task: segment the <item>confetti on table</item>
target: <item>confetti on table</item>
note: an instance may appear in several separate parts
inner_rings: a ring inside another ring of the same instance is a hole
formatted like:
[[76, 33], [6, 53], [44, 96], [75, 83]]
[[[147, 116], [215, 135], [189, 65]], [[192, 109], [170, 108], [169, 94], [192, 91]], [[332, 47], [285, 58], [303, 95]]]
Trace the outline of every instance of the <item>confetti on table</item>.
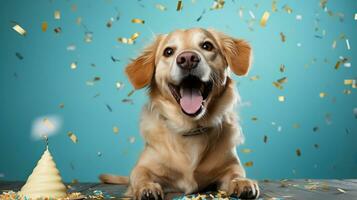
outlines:
[[211, 8], [211, 10], [215, 10], [222, 9], [224, 7], [225, 1], [226, 0], [214, 0], [213, 4]]
[[266, 144], [268, 141], [268, 136], [266, 135], [264, 135], [263, 140], [264, 143]]
[[77, 142], [78, 144], [78, 138], [77, 137], [72, 131], [68, 131], [67, 134], [68, 137], [70, 138], [72, 142], [76, 144]]
[[296, 149], [296, 154], [299, 158], [301, 155], [301, 150], [300, 149]]
[[155, 6], [158, 10], [162, 11], [166, 11], [167, 9], [164, 5], [160, 4], [156, 4]]
[[20, 54], [22, 53], [16, 52], [15, 55], [19, 60], [23, 60], [25, 58]]
[[119, 132], [119, 128], [117, 126], [113, 126], [113, 130], [114, 134], [118, 134]]
[[244, 165], [246, 167], [252, 167], [253, 165], [253, 161], [247, 161], [249, 162], [245, 162]]
[[15, 25], [11, 28], [21, 35], [24, 36], [27, 34], [26, 30], [21, 27], [21, 26], [17, 24]]
[[260, 24], [262, 27], [265, 27], [268, 20], [270, 16], [270, 13], [267, 11], [265, 11], [261, 19]]
[[286, 37], [283, 32], [280, 32], [281, 41], [284, 42], [286, 41]]
[[323, 98], [327, 96], [327, 93], [323, 92], [320, 92], [319, 94], [320, 98]]
[[70, 65], [70, 67], [73, 71], [74, 70], [77, 68], [77, 63], [76, 62], [72, 62]]
[[177, 5], [176, 11], [177, 10], [178, 11], [182, 10], [183, 6], [182, 0], [178, 0]]
[[56, 10], [54, 13], [54, 19], [59, 20], [61, 18], [61, 14], [59, 10]]
[[141, 19], [135, 18], [134, 17], [131, 21], [132, 23], [143, 24], [145, 23], [145, 21]]
[[278, 101], [280, 102], [284, 102], [285, 100], [285, 96], [278, 96]]

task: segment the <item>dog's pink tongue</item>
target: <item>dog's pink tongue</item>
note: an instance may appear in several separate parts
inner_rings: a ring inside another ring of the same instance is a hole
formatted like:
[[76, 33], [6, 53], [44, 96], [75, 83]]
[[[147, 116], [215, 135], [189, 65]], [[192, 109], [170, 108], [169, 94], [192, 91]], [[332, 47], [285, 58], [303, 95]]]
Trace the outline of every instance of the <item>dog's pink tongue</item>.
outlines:
[[201, 94], [198, 89], [192, 88], [184, 88], [182, 94], [181, 93], [182, 97], [180, 100], [180, 103], [181, 107], [185, 112], [189, 114], [193, 114], [197, 112], [200, 108], [202, 104], [203, 98]]

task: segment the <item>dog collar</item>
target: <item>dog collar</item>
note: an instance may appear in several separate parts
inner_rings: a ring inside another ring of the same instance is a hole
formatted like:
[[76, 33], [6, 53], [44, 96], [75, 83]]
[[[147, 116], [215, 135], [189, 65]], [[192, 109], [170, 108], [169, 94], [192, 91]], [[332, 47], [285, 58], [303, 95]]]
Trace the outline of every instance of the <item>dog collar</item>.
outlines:
[[200, 127], [193, 129], [183, 134], [183, 136], [193, 136], [200, 135], [205, 133], [211, 129], [213, 128], [211, 127]]

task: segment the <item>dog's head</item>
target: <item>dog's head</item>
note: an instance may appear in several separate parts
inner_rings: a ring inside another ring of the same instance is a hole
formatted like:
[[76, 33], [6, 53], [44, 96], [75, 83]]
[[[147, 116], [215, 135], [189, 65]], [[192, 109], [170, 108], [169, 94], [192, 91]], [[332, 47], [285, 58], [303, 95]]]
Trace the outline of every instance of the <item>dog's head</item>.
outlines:
[[158, 36], [152, 44], [144, 50], [142, 54], [127, 66], [126, 71], [130, 81], [137, 90], [149, 85], [157, 93], [180, 108], [182, 113], [195, 119], [199, 119], [206, 113], [210, 103], [225, 90], [229, 69], [238, 75], [244, 75], [248, 72], [251, 61], [251, 49], [248, 43], [242, 40], [233, 38], [221, 33], [211, 30], [196, 28], [195, 29], [177, 30], [169, 34]]

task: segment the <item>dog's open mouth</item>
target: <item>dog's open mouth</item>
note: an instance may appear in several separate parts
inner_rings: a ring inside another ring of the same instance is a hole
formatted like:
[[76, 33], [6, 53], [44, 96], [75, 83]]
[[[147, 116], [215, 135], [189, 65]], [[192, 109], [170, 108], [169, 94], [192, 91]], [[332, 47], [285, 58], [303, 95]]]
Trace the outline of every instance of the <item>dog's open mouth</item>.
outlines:
[[188, 76], [183, 79], [179, 85], [169, 84], [170, 91], [180, 106], [182, 111], [187, 115], [192, 117], [196, 116], [201, 113], [204, 105], [205, 100], [207, 99], [212, 89], [212, 82], [202, 82], [198, 77], [194, 76]]

